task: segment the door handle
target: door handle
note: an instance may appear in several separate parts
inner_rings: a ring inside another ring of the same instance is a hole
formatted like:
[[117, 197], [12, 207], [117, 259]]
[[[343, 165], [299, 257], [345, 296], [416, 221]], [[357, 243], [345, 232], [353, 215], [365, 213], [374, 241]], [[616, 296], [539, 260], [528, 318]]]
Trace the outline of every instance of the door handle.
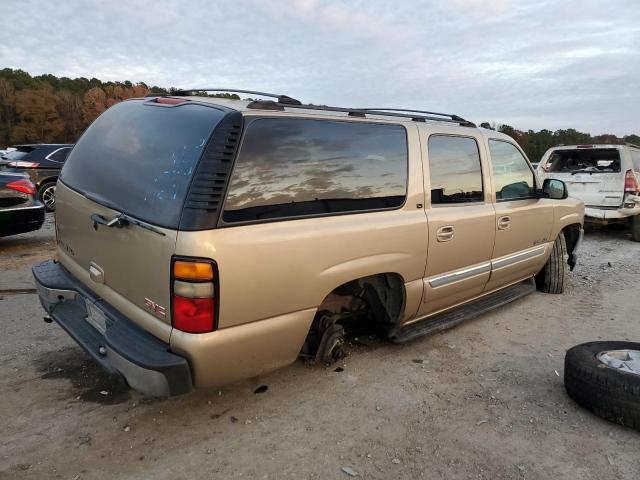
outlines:
[[503, 216], [498, 219], [498, 229], [501, 230], [505, 230], [509, 228], [511, 220], [509, 216]]
[[444, 242], [452, 240], [454, 236], [454, 230], [453, 226], [447, 225], [448, 226], [443, 226], [437, 229], [436, 233], [437, 241], [440, 242]]

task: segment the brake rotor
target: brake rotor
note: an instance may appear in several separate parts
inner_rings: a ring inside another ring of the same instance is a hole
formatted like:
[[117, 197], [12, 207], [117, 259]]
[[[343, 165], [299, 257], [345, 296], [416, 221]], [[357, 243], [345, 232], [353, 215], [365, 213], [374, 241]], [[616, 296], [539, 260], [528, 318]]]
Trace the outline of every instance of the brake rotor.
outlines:
[[315, 358], [315, 362], [321, 362], [327, 365], [335, 362], [345, 357], [344, 344], [344, 336], [345, 332], [343, 326], [335, 323], [333, 323], [326, 327], [322, 336]]

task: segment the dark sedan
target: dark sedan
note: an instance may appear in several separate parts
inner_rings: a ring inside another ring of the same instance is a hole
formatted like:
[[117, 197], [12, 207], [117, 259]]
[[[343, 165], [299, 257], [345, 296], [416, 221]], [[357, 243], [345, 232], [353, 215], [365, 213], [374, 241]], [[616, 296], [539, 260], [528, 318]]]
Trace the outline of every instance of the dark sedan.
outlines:
[[29, 175], [37, 190], [37, 198], [44, 204], [47, 211], [53, 211], [55, 207], [55, 188], [59, 173], [73, 145], [67, 144], [30, 144], [14, 146], [15, 150], [8, 152], [0, 158], [0, 165], [4, 171], [21, 172]]
[[34, 198], [36, 191], [35, 187], [27, 175], [16, 173], [8, 173], [0, 170], [0, 237], [2, 237], [37, 230], [42, 226], [45, 218], [45, 209], [43, 205]]

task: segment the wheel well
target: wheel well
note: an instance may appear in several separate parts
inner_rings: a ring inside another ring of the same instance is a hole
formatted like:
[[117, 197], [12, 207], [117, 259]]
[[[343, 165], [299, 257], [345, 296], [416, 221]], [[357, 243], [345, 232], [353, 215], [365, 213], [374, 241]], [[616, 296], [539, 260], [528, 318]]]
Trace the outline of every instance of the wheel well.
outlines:
[[333, 356], [332, 352], [324, 352], [325, 339], [338, 325], [342, 334], [361, 333], [385, 332], [395, 326], [402, 316], [405, 306], [405, 291], [403, 277], [396, 273], [382, 273], [359, 278], [340, 285], [330, 292], [319, 305], [312, 325], [301, 352], [302, 356], [315, 361]]
[[356, 279], [339, 286], [329, 293], [318, 307], [318, 311], [328, 311], [332, 313], [340, 313], [346, 311], [358, 310], [363, 307], [369, 309], [371, 317], [377, 322], [387, 324], [394, 324], [400, 319], [404, 310], [405, 298], [404, 282], [402, 276], [396, 273], [382, 273]]
[[580, 224], [572, 224], [563, 228], [562, 233], [564, 235], [567, 249], [567, 253], [569, 254], [568, 263], [572, 272], [576, 264], [576, 257], [574, 252], [577, 246], [580, 236], [581, 228], [582, 228]]
[[43, 179], [39, 182], [38, 183], [36, 186], [38, 190], [45, 184], [48, 183], [53, 183], [57, 182], [58, 177], [51, 177]]

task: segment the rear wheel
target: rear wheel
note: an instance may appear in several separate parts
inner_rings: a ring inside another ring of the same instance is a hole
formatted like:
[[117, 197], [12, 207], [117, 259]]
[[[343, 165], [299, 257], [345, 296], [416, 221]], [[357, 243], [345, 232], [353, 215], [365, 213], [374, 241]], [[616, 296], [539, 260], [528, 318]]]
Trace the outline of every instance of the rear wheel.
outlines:
[[539, 290], [546, 293], [557, 294], [563, 293], [566, 276], [566, 264], [567, 254], [565, 235], [561, 233], [556, 239], [550, 256], [542, 271], [536, 277], [536, 283]]
[[53, 212], [55, 209], [55, 198], [56, 182], [47, 182], [40, 187], [38, 191], [38, 198], [44, 205], [47, 212]]
[[632, 217], [631, 218], [630, 223], [630, 227], [632, 239], [633, 241], [640, 242], [640, 215], [636, 215]]

